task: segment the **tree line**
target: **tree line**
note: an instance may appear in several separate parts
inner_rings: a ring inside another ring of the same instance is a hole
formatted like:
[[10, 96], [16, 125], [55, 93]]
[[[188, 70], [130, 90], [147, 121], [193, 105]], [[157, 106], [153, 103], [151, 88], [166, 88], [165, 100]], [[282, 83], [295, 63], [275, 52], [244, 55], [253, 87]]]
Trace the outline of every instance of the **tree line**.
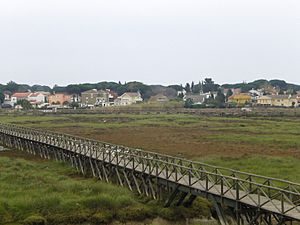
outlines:
[[[214, 82], [212, 78], [205, 78], [205, 79], [196, 83], [193, 81], [183, 86], [182, 84], [178, 85], [177, 84], [168, 86], [158, 85], [147, 85], [137, 81], [121, 83], [122, 82], [107, 82], [107, 81], [96, 83], [70, 84], [66, 86], [60, 86], [56, 85], [52, 88], [45, 85], [37, 85], [19, 84], [13, 81], [11, 81], [6, 84], [0, 84], [0, 102], [3, 102], [4, 98], [3, 92], [8, 91], [12, 93], [17, 92], [25, 92], [29, 90], [33, 92], [40, 91], [55, 93], [81, 94], [82, 92], [93, 89], [101, 90], [102, 89], [109, 89], [115, 92], [119, 95], [123, 94], [125, 92], [135, 92], [139, 91], [144, 99], [148, 99], [155, 94], [162, 93], [171, 98], [177, 98], [177, 92], [184, 90], [188, 93], [198, 93], [219, 92], [220, 89], [224, 89], [241, 88], [242, 92], [247, 92], [252, 89], [258, 89], [264, 86], [270, 85], [274, 87], [278, 87], [280, 90], [280, 94], [284, 92], [293, 93], [300, 90], [300, 85], [292, 84], [288, 83], [283, 80], [270, 80], [270, 81], [262, 79], [247, 83], [246, 82], [240, 83], [220, 85]], [[219, 98], [224, 98], [219, 93]], [[225, 99], [229, 97], [226, 95]]]
[[121, 82], [105, 82], [107, 81], [96, 83], [72, 84], [65, 86], [60, 86], [56, 85], [52, 88], [48, 86], [42, 85], [35, 85], [31, 86], [26, 84], [19, 84], [13, 81], [11, 81], [4, 85], [0, 83], [0, 99], [2, 103], [4, 98], [3, 92], [8, 91], [12, 93], [19, 92], [25, 92], [29, 91], [36, 92], [38, 91], [54, 93], [80, 94], [88, 90], [95, 89], [100, 90], [109, 89], [115, 92], [119, 95], [121, 95], [126, 92], [135, 92], [139, 91], [144, 99], [148, 99], [152, 96], [159, 93], [163, 93], [171, 97], [176, 97], [178, 90], [182, 89], [180, 85], [172, 85], [168, 86], [156, 85], [147, 85], [140, 82], [126, 82], [122, 84]]

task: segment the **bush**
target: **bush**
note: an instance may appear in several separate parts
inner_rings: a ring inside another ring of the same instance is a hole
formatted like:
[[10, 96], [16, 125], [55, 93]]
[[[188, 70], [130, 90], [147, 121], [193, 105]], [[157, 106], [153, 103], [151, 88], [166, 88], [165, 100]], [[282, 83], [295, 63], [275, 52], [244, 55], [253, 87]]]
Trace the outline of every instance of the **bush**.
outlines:
[[44, 212], [48, 212], [50, 209], [50, 211], [58, 209], [60, 205], [61, 199], [57, 196], [44, 196], [46, 197], [41, 197], [36, 199], [33, 201], [32, 210], [37, 211], [41, 212], [40, 213]]
[[206, 199], [198, 197], [189, 208], [184, 208], [186, 209], [182, 210], [182, 213], [185, 218], [198, 218], [199, 216], [207, 218], [210, 218], [211, 216], [211, 210], [212, 206], [210, 202]]
[[101, 194], [95, 197], [91, 197], [84, 200], [83, 201], [83, 205], [88, 208], [91, 209], [114, 209], [116, 204], [116, 203], [115, 199], [111, 196], [107, 194]]
[[4, 204], [0, 204], [0, 222], [6, 222], [11, 220], [12, 218], [12, 217], [9, 213], [5, 208], [6, 208]]
[[234, 102], [228, 102], [227, 105], [228, 108], [237, 108], [238, 106], [238, 104]]
[[109, 211], [102, 211], [95, 213], [91, 218], [91, 222], [94, 224], [106, 224], [110, 223], [113, 219], [113, 213]]
[[181, 213], [177, 213], [174, 209], [175, 208], [162, 208], [159, 212], [159, 216], [166, 220], [173, 221], [180, 220], [184, 219], [181, 217]]
[[33, 107], [29, 101], [25, 99], [21, 99], [23, 100], [18, 100], [17, 103], [17, 105], [21, 105], [24, 110], [28, 110], [33, 109]]
[[186, 100], [184, 106], [186, 108], [192, 108], [194, 104], [193, 100], [189, 98], [189, 99]]
[[144, 206], [138, 205], [133, 207], [128, 207], [121, 210], [117, 213], [117, 219], [121, 221], [121, 222], [132, 221], [140, 221], [151, 218], [154, 216], [150, 209]]
[[79, 211], [75, 213], [73, 212], [69, 213], [69, 214], [64, 212], [64, 214], [54, 214], [50, 215], [47, 217], [49, 224], [80, 224], [89, 221], [90, 217], [90, 214], [86, 212], [82, 211]]
[[161, 209], [158, 213], [158, 215], [164, 219], [172, 221], [179, 221], [188, 218], [197, 218], [201, 217], [210, 218], [211, 216], [211, 203], [207, 200], [203, 198], [198, 197], [193, 203], [191, 207], [178, 206], [176, 207], [174, 206], [169, 208], [165, 208]]
[[47, 223], [46, 219], [43, 217], [39, 215], [32, 215], [28, 217], [23, 221], [24, 225], [46, 225]]
[[131, 206], [132, 205], [136, 204], [136, 203], [132, 197], [133, 196], [121, 195], [117, 197], [116, 200], [116, 207], [118, 208], [122, 208], [120, 209]]

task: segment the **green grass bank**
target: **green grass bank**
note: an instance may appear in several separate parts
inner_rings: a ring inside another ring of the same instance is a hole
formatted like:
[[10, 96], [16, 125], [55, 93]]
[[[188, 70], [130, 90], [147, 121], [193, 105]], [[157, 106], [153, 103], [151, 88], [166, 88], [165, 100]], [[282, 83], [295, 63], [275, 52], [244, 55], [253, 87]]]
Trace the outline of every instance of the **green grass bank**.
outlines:
[[0, 152], [0, 224], [11, 225], [23, 224], [28, 225], [41, 225], [46, 224], [50, 225], [84, 224], [88, 225], [99, 224], [109, 224], [116, 221], [123, 223], [133, 221], [143, 221], [148, 220], [151, 225], [151, 219], [159, 217], [169, 221], [185, 221], [185, 218], [192, 218], [196, 217], [211, 218], [211, 205], [206, 199], [199, 199], [193, 207], [188, 209], [183, 207], [164, 208], [162, 203], [136, 195], [125, 188], [122, 188], [115, 185], [102, 182], [96, 179], [82, 177], [78, 175], [76, 170], [69, 166], [58, 162], [42, 160], [16, 151], [7, 151], [5, 152]]

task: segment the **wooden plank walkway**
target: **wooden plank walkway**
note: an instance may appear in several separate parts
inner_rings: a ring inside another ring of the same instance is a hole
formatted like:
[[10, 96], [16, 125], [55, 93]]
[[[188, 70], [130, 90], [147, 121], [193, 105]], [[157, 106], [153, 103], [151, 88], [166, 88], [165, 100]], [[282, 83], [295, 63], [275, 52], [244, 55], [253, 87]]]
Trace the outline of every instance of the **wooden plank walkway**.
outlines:
[[[195, 189], [202, 192], [207, 192], [216, 196], [222, 196], [230, 200], [234, 201], [238, 201], [244, 204], [254, 207], [258, 207], [258, 204], [264, 210], [278, 214], [282, 214], [282, 203], [280, 200], [272, 199], [271, 202], [269, 198], [255, 194], [250, 194], [243, 191], [239, 191], [239, 196], [245, 196], [242, 198], [237, 199], [237, 192], [233, 189], [229, 188], [225, 186], [223, 188], [223, 192], [221, 185], [217, 185], [210, 183], [208, 183], [209, 190], [206, 189], [207, 185], [206, 181], [192, 178], [192, 183], [194, 183], [191, 187], [189, 184], [189, 177], [185, 174], [180, 181], [176, 181], [174, 174], [168, 178], [164, 170], [158, 177], [164, 180], [167, 179], [168, 181], [176, 183], [187, 187]], [[287, 210], [286, 216], [300, 221], [300, 206], [293, 208], [295, 206], [285, 201], [283, 206], [285, 210]], [[124, 161], [118, 163], [114, 160], [109, 162], [117, 166], [125, 167], [128, 169], [137, 171], [141, 173], [146, 173], [155, 177], [157, 176], [153, 170], [151, 173], [150, 169], [146, 170], [143, 170], [140, 165], [137, 167], [133, 168], [133, 166]], [[223, 195], [222, 193], [227, 192]]]

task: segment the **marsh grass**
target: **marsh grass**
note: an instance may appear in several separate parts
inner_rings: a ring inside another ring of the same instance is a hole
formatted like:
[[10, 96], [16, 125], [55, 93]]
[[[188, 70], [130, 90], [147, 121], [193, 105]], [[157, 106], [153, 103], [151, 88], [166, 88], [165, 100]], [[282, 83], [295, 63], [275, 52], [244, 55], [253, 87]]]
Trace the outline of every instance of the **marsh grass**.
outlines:
[[[75, 170], [68, 165], [62, 163], [50, 161], [33, 161], [20, 158], [0, 157], [0, 224], [19, 223], [30, 224], [39, 224], [29, 221], [47, 221], [47, 224], [79, 224], [85, 222], [92, 224], [107, 224], [114, 220], [126, 221], [131, 220], [138, 221], [161, 216], [162, 212], [163, 204], [156, 201], [152, 201], [136, 195], [125, 188], [120, 187], [93, 179], [79, 176]], [[198, 215], [210, 216], [210, 205], [206, 200], [200, 199], [204, 207], [197, 211], [204, 213]], [[177, 214], [182, 218], [194, 216], [194, 214]], [[171, 220], [174, 218], [166, 218]]]
[[65, 115], [28, 116], [16, 116], [12, 115], [6, 116], [0, 115], [1, 122], [11, 123], [28, 126], [36, 128], [49, 129], [57, 129], [64, 128], [77, 129], [81, 128], [88, 129], [109, 129], [143, 127], [154, 127], [185, 128], [187, 133], [192, 129], [199, 129], [205, 132], [205, 136], [198, 137], [203, 141], [244, 144], [256, 146], [255, 145], [279, 148], [300, 149], [300, 143], [299, 133], [300, 127], [300, 118], [284, 118], [240, 117], [206, 117], [194, 115], [176, 114], [155, 114], [145, 115], [123, 114], [85, 114], [75, 115], [77, 114]]
[[[72, 130], [76, 131], [81, 129], [83, 135], [97, 135], [100, 131], [104, 131], [108, 129], [114, 130], [120, 128], [133, 129], [136, 127], [166, 127], [169, 129], [175, 129], [179, 128], [186, 134], [190, 134], [189, 140], [196, 142], [203, 143], [207, 142], [211, 145], [228, 145], [229, 147], [233, 144], [243, 147], [244, 145], [247, 149], [266, 148], [262, 154], [272, 155], [273, 149], [282, 153], [291, 151], [293, 153], [297, 154], [300, 149], [300, 118], [296, 117], [293, 118], [287, 117], [214, 117], [180, 114], [153, 114], [145, 115], [123, 114], [73, 114], [67, 115], [61, 114], [55, 115], [33, 116], [17, 116], [13, 115], [0, 115], [0, 121], [38, 128], [56, 130]], [[265, 164], [254, 166], [260, 162], [261, 156], [253, 156], [253, 158], [238, 158], [230, 160], [225, 159], [219, 155], [210, 161], [217, 165], [225, 165], [229, 167], [236, 167], [239, 163], [250, 166], [242, 169], [251, 171], [256, 173], [269, 174], [266, 169], [263, 169]], [[276, 176], [276, 167], [283, 169], [287, 160], [287, 165], [294, 165], [299, 160], [295, 159], [292, 163], [287, 156], [277, 158], [277, 160], [281, 159], [283, 164], [275, 163], [273, 158], [268, 158], [263, 161], [274, 162], [275, 167], [273, 172]], [[202, 130], [198, 136], [192, 133], [196, 130]], [[176, 138], [186, 142], [178, 133]], [[285, 172], [277, 175], [287, 176]], [[152, 147], [155, 149], [155, 142]], [[291, 175], [291, 179], [296, 176]], [[294, 174], [292, 171], [288, 174]], [[82, 135], [79, 131], [78, 135]], [[157, 134], [162, 136], [165, 134]]]
[[296, 158], [290, 157], [263, 156], [253, 155], [245, 155], [241, 156], [236, 156], [238, 157], [230, 156], [212, 156], [200, 158], [199, 161], [204, 162], [210, 164], [233, 169], [250, 173], [276, 178], [287, 180], [293, 182], [300, 183], [300, 160]]

